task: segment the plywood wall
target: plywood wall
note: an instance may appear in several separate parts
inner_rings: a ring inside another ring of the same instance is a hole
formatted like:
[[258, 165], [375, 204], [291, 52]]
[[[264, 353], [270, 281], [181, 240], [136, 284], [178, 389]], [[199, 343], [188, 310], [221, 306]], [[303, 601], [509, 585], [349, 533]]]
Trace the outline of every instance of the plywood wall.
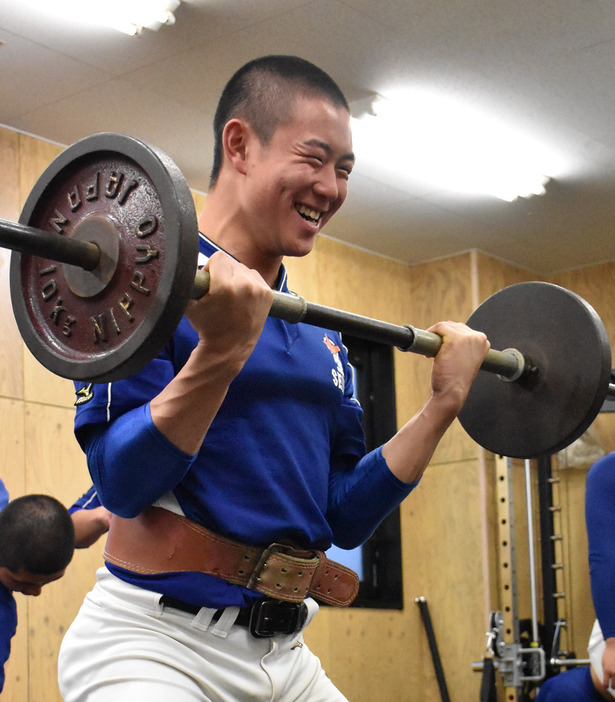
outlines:
[[[0, 348], [0, 451], [3, 457], [0, 474], [12, 498], [35, 492], [52, 494], [68, 506], [89, 487], [90, 482], [83, 456], [72, 436], [73, 400], [72, 384], [49, 373], [36, 362], [22, 344], [12, 313], [8, 273], [10, 253], [0, 248], [0, 316], [3, 332]], [[77, 552], [64, 578], [45, 587], [40, 597], [31, 599], [17, 594], [19, 626], [12, 643], [12, 654], [6, 669], [6, 682], [2, 702], [22, 702], [30, 700], [60, 700], [56, 679], [56, 657], [62, 634], [74, 616], [85, 594], [92, 585], [95, 570], [102, 562], [101, 543], [88, 550]], [[43, 169], [62, 149], [58, 146], [0, 128], [0, 218], [16, 220], [25, 198]]]
[[[352, 702], [400, 701], [431, 702], [440, 699], [429, 649], [415, 598], [425, 596], [429, 606], [452, 702], [478, 699], [481, 677], [472, 671], [472, 662], [482, 660], [488, 612], [499, 607], [499, 596], [494, 457], [477, 447], [456, 422], [442, 441], [421, 484], [401, 508], [405, 608], [399, 611], [323, 609], [305, 635], [338, 686]], [[482, 300], [500, 288], [533, 277], [506, 264], [474, 252], [410, 268], [322, 237], [310, 257], [288, 261], [291, 288], [312, 301], [400, 324], [408, 323], [424, 328], [441, 319], [465, 320]], [[5, 457], [0, 473], [13, 497], [29, 492], [49, 492], [69, 505], [90, 485], [85, 462], [72, 434], [73, 394], [71, 382], [52, 376], [35, 361], [21, 343], [12, 315], [8, 289], [8, 254], [0, 248], [0, 320], [3, 326], [3, 343], [0, 347], [0, 449]], [[13, 645], [3, 702], [58, 702], [55, 662], [61, 637], [92, 584], [96, 568], [101, 564], [101, 543], [86, 551], [78, 552], [64, 579], [47, 586], [37, 600], [17, 595], [20, 623]], [[0, 217], [15, 220], [33, 183], [61, 147], [0, 128]], [[401, 425], [421, 406], [429, 392], [430, 361], [416, 355], [395, 352], [397, 416]], [[603, 292], [613, 286], [613, 268], [599, 268], [597, 280], [590, 271], [562, 277], [561, 283], [590, 298], [615, 334], [615, 316]], [[565, 485], [570, 531], [581, 534], [582, 472]], [[581, 631], [589, 617], [583, 572], [575, 578], [573, 607], [583, 608]], [[609, 449], [615, 448], [615, 438], [609, 419], [596, 421], [599, 435]], [[577, 566], [586, 556], [582, 537], [570, 540], [571, 557]], [[520, 598], [525, 612], [528, 597], [522, 591]], [[195, 195], [198, 210], [204, 197]]]

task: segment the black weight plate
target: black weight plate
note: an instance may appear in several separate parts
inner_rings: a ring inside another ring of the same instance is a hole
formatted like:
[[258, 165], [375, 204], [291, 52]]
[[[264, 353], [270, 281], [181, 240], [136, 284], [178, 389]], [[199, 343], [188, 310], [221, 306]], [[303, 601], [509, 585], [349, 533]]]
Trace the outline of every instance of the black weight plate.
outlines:
[[21, 335], [33, 355], [53, 373], [71, 379], [96, 382], [108, 382], [125, 377], [139, 370], [157, 354], [169, 339], [180, 321], [189, 298], [197, 266], [198, 246], [198, 226], [193, 202], [187, 183], [178, 168], [166, 154], [134, 138], [115, 133], [101, 133], [84, 139], [65, 149], [42, 174], [29, 196], [20, 217], [21, 223], [68, 237], [99, 230], [100, 226], [90, 226], [90, 222], [102, 221], [105, 237], [117, 238], [115, 250], [111, 241], [109, 255], [115, 258], [95, 286], [90, 284], [80, 269], [43, 258], [14, 252], [11, 259], [11, 295], [14, 312]]
[[533, 458], [554, 453], [566, 447], [586, 430], [596, 417], [608, 392], [611, 367], [611, 352], [605, 328], [594, 309], [577, 294], [558, 286], [541, 282], [528, 282], [508, 287], [493, 295], [480, 305], [467, 322], [470, 327], [485, 332], [493, 349], [516, 348], [536, 366], [537, 373], [514, 382], [504, 382], [496, 374], [480, 372], [473, 384], [459, 419], [467, 433], [479, 444], [493, 453], [514, 458]]

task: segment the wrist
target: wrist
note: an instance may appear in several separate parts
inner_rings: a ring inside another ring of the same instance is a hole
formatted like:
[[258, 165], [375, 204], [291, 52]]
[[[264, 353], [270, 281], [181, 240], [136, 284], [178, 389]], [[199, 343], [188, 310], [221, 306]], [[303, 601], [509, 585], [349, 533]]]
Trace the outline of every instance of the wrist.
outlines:
[[235, 345], [231, 350], [217, 348], [216, 344], [210, 344], [202, 338], [191, 353], [188, 365], [194, 375], [203, 375], [210, 383], [214, 378], [223, 384], [228, 385], [240, 372], [248, 359], [252, 349], [245, 353]]
[[463, 405], [468, 394], [460, 388], [453, 388], [449, 386], [446, 390], [433, 390], [424, 406], [422, 411], [438, 423], [449, 424], [454, 420], [463, 406]]

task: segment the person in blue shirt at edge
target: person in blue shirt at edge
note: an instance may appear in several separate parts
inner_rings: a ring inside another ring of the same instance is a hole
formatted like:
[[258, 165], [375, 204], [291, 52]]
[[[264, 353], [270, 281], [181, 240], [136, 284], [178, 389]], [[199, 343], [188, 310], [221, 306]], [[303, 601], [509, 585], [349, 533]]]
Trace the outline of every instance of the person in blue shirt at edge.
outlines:
[[535, 702], [569, 702], [611, 700], [615, 697], [615, 608], [612, 603], [615, 590], [615, 540], [613, 536], [613, 523], [615, 500], [615, 452], [611, 452], [594, 463], [588, 472], [586, 481], [585, 506], [591, 591], [596, 618], [589, 638], [588, 649], [590, 665], [569, 669], [547, 680], [540, 690]]
[[317, 235], [344, 203], [354, 159], [348, 102], [332, 78], [313, 64], [294, 56], [265, 56], [242, 66], [225, 86], [214, 119], [214, 159], [209, 194], [199, 219], [201, 261], [212, 278], [208, 294], [188, 304], [186, 314], [165, 350], [140, 373], [108, 385], [77, 383], [76, 436], [87, 456], [89, 470], [103, 505], [113, 513], [105, 554], [105, 565], [63, 640], [59, 658], [59, 684], [65, 702], [136, 701], [344, 700], [303, 640], [302, 631], [318, 609], [317, 600], [334, 605], [349, 605], [359, 584], [355, 574], [323, 556], [332, 543], [347, 549], [359, 546], [418, 483], [440, 439], [459, 411], [490, 345], [484, 335], [454, 321], [438, 323], [430, 329], [444, 338], [433, 364], [431, 393], [421, 410], [384, 446], [366, 454], [359, 403], [354, 398], [352, 374], [339, 332], [302, 324], [290, 324], [267, 316], [275, 290], [289, 291], [283, 257], [308, 255]]
[[[111, 515], [100, 503], [93, 486], [67, 510], [61, 503], [50, 495], [28, 495], [14, 500], [9, 511], [0, 516], [0, 693], [3, 689], [5, 680], [4, 667], [10, 655], [11, 641], [17, 628], [17, 612], [13, 592], [19, 592], [25, 595], [36, 596], [41, 594], [43, 586], [62, 577], [72, 557], [74, 548], [87, 548], [97, 541], [108, 529]], [[0, 478], [0, 511], [9, 504], [9, 495], [4, 483]]]
[[4, 687], [5, 679], [4, 667], [10, 655], [11, 641], [17, 628], [17, 610], [14, 592], [30, 596], [39, 596], [45, 585], [62, 577], [74, 554], [74, 527], [67, 509], [56, 499], [48, 495], [34, 494], [23, 496], [10, 501], [4, 483], [0, 481], [0, 693]]

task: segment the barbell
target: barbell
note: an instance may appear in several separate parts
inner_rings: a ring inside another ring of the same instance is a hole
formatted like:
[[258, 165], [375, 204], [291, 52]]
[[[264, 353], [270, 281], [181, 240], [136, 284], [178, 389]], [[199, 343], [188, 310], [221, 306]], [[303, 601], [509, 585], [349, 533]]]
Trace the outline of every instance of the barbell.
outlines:
[[[25, 343], [37, 360], [56, 375], [84, 382], [112, 382], [138, 372], [161, 351], [180, 322], [189, 299], [201, 297], [208, 290], [208, 273], [198, 270], [198, 223], [190, 190], [179, 168], [165, 153], [133, 137], [104, 132], [81, 140], [64, 150], [41, 175], [27, 199], [18, 223], [0, 220], [0, 245], [13, 250], [10, 267], [10, 290], [15, 319]], [[606, 331], [598, 315], [584, 299], [562, 287], [538, 281], [504, 287], [480, 305], [467, 322], [470, 327], [485, 332], [492, 345], [458, 418], [468, 434], [484, 448], [508, 457], [531, 458], [561, 450], [581, 435], [594, 420], [608, 394], [615, 395], [615, 387], [610, 383], [611, 355]], [[438, 335], [407, 325], [396, 325], [312, 303], [295, 294], [275, 292], [269, 315], [290, 322], [321, 326], [427, 356], [436, 356], [442, 342]]]

